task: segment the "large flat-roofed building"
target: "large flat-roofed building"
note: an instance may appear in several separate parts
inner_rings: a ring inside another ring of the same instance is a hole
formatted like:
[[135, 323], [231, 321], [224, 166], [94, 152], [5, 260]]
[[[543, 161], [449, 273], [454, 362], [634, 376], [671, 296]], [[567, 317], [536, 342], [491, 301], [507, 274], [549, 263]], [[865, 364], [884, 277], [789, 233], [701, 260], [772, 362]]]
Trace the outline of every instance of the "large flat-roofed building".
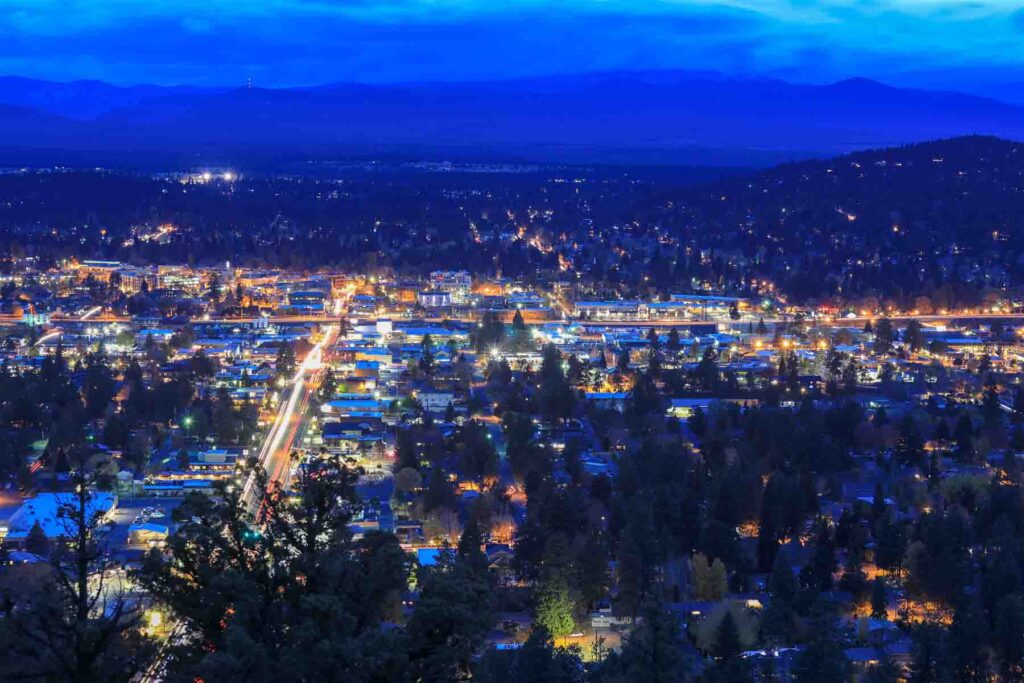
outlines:
[[133, 294], [141, 291], [144, 282], [150, 289], [154, 288], [157, 283], [157, 278], [151, 270], [139, 268], [128, 267], [124, 267], [117, 270], [114, 274], [118, 277], [119, 281], [118, 285], [121, 291], [128, 294]]
[[84, 280], [90, 276], [99, 281], [108, 282], [113, 274], [124, 267], [122, 263], [115, 261], [91, 260], [85, 260], [71, 266], [80, 280]]
[[580, 301], [575, 303], [575, 315], [581, 319], [602, 320], [628, 320], [645, 319], [648, 314], [648, 307], [646, 303], [638, 300], [615, 300], [611, 301]]
[[311, 290], [313, 291], [298, 291], [292, 292], [287, 295], [287, 299], [286, 308], [290, 311], [305, 314], [321, 314], [325, 312], [326, 301], [327, 297], [325, 293], [321, 291]]
[[749, 307], [749, 300], [744, 298], [712, 295], [684, 294], [670, 294], [670, 301], [660, 304], [651, 304], [651, 313], [652, 317], [659, 315], [669, 318], [674, 317], [690, 317], [698, 319], [727, 318], [734, 309], [741, 312]]
[[202, 290], [203, 286], [202, 280], [194, 270], [186, 266], [172, 265], [162, 265], [157, 267], [157, 286], [162, 289], [177, 290], [189, 293], [196, 293]]

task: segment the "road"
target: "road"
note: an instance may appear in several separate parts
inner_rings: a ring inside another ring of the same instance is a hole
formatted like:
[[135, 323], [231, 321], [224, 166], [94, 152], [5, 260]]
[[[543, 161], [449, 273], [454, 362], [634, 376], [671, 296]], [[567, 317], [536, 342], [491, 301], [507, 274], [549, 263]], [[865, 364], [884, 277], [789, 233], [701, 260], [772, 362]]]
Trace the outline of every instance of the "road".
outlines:
[[165, 677], [170, 651], [173, 647], [182, 643], [189, 633], [183, 621], [177, 621], [169, 633], [166, 641], [160, 651], [148, 667], [134, 678], [133, 683], [160, 683]]
[[[312, 396], [319, 386], [323, 376], [323, 353], [333, 345], [338, 333], [337, 325], [329, 325], [324, 327], [322, 336], [299, 365], [291, 382], [287, 398], [281, 402], [275, 421], [269, 429], [257, 456], [258, 465], [267, 475], [269, 484], [287, 485], [291, 468], [290, 456]], [[250, 474], [243, 487], [242, 503], [252, 514], [256, 514], [264, 492], [259, 490], [255, 474]]]
[[[324, 327], [322, 337], [309, 352], [297, 369], [291, 381], [287, 399], [281, 403], [274, 422], [268, 431], [257, 457], [259, 465], [268, 476], [268, 484], [275, 483], [287, 486], [291, 469], [290, 456], [295, 441], [300, 435], [303, 422], [313, 393], [319, 388], [324, 372], [323, 355], [335, 342], [339, 330], [335, 324]], [[173, 628], [166, 642], [150, 666], [135, 679], [136, 683], [157, 683], [163, 680], [171, 647], [188, 636], [183, 622], [178, 622]], [[243, 488], [241, 504], [253, 515], [257, 516], [264, 493], [257, 484], [255, 474], [250, 474]]]
[[[885, 316], [894, 321], [916, 319], [920, 322], [970, 320], [1024, 320], [1024, 312], [1012, 313], [962, 313], [915, 315], [903, 314], [860, 316], [850, 318], [821, 316], [805, 319], [808, 324], [843, 326], [861, 325]], [[553, 320], [544, 322], [574, 324], [586, 327], [681, 327], [700, 326], [719, 322], [741, 324], [757, 322], [758, 318], [748, 316], [740, 321], [687, 319], [679, 320], [658, 320], [644, 319], [622, 320]], [[63, 324], [132, 323], [132, 318], [107, 314], [96, 315], [91, 311], [82, 316], [51, 316], [50, 321], [53, 325]], [[267, 318], [270, 324], [302, 324], [313, 323], [324, 324], [336, 319], [318, 315], [280, 315]], [[225, 318], [198, 319], [191, 321], [193, 325], [228, 324], [250, 324], [258, 319], [253, 317]], [[448, 322], [471, 324], [478, 322], [477, 317], [445, 317], [441, 318], [416, 318], [414, 322], [438, 324]], [[764, 318], [765, 324], [793, 323], [794, 316]], [[10, 314], [0, 314], [0, 322], [18, 323], [21, 318]], [[394, 318], [395, 322], [402, 322], [403, 318]]]

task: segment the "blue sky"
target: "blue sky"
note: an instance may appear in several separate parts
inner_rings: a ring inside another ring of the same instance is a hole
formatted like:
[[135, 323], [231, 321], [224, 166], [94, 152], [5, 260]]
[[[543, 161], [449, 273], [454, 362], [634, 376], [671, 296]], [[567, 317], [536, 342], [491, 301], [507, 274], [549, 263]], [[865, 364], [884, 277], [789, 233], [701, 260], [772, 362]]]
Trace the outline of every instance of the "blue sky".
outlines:
[[915, 0], [759, 0], [700, 2], [684, 0], [486, 0], [0, 0], [0, 73], [64, 80], [94, 78], [120, 83], [237, 85], [251, 78], [259, 85], [274, 86], [351, 81], [376, 82], [485, 79], [613, 70], [686, 69], [714, 71], [739, 76], [767, 76], [805, 82], [824, 82], [861, 75], [897, 84], [977, 90], [987, 84], [1024, 83], [1024, 11], [1020, 2], [997, 0], [966, 2]]

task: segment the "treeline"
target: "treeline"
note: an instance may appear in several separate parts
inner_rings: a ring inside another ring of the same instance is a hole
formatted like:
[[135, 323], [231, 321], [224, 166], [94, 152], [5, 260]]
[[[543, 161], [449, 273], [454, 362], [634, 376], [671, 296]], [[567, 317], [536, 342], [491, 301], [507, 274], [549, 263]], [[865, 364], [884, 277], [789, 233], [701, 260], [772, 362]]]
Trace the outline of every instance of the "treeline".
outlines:
[[[231, 263], [301, 269], [332, 268], [416, 276], [457, 263], [475, 273], [571, 281], [587, 296], [655, 296], [673, 291], [729, 292], [762, 297], [782, 292], [797, 302], [825, 302], [841, 307], [934, 310], [991, 305], [1024, 281], [1019, 256], [1024, 246], [1019, 226], [1024, 215], [1020, 179], [1024, 160], [1015, 143], [984, 137], [968, 137], [782, 166], [762, 173], [679, 190], [649, 179], [581, 175], [582, 183], [555, 182], [546, 175], [397, 179], [371, 174], [334, 181], [308, 178], [244, 178], [232, 183], [191, 184], [115, 173], [8, 174], [0, 177], [0, 244], [15, 259], [30, 255], [46, 268], [64, 258], [107, 258], [139, 263]], [[140, 239], [162, 222], [178, 229], [163, 241]]]

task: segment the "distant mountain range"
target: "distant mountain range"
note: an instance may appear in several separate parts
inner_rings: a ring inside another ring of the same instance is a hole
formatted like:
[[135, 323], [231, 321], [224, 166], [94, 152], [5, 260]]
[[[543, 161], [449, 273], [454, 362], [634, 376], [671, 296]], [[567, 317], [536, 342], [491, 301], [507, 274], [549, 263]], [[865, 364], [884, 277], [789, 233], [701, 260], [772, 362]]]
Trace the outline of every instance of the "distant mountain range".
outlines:
[[24, 154], [26, 162], [58, 152], [75, 153], [77, 159], [139, 154], [184, 154], [226, 160], [253, 155], [322, 158], [348, 155], [463, 156], [566, 162], [619, 162], [765, 166], [778, 161], [974, 133], [1024, 140], [1024, 107], [959, 93], [895, 88], [860, 78], [827, 85], [798, 85], [775, 80], [740, 80], [693, 72], [656, 72], [553, 77], [508, 81], [382, 85], [340, 84], [316, 87], [280, 89], [250, 88], [224, 89], [148, 86], [119, 87], [96, 81], [56, 83], [14, 77], [0, 78], [0, 159], [7, 164]]

